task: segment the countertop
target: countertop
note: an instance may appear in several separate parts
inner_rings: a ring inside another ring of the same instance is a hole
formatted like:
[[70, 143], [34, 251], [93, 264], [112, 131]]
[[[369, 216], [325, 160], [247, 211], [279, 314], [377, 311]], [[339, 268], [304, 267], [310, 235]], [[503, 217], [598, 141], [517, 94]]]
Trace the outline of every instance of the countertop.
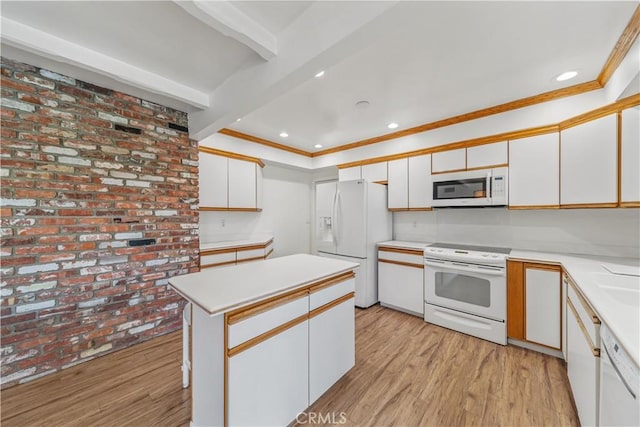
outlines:
[[[633, 296], [629, 299], [622, 301], [618, 300], [597, 285], [598, 273], [612, 276], [612, 280], [616, 280], [616, 277], [634, 277], [614, 275], [608, 270], [640, 274], [640, 260], [631, 258], [619, 258], [599, 256], [574, 255], [517, 250], [512, 250], [508, 259], [527, 260], [541, 262], [551, 262], [560, 264], [573, 280], [601, 319], [616, 337], [635, 363], [640, 367], [640, 298]], [[640, 289], [640, 277], [636, 277], [638, 284]]]
[[378, 242], [377, 245], [380, 246], [384, 246], [400, 248], [405, 249], [411, 249], [424, 250], [425, 247], [431, 243], [419, 242], [405, 241], [391, 240], [393, 241]]
[[169, 279], [169, 284], [186, 299], [203, 309], [210, 315], [216, 315], [288, 291], [301, 287], [322, 279], [355, 269], [360, 264], [305, 254], [298, 254], [288, 256], [250, 263], [246, 263], [233, 266], [204, 270], [200, 272], [180, 276]]
[[238, 248], [250, 246], [260, 245], [264, 245], [270, 241], [270, 240], [274, 240], [272, 236], [265, 236], [263, 237], [255, 238], [239, 240], [232, 240], [215, 242], [203, 243], [200, 244], [200, 251], [209, 250], [221, 249], [234, 248]]

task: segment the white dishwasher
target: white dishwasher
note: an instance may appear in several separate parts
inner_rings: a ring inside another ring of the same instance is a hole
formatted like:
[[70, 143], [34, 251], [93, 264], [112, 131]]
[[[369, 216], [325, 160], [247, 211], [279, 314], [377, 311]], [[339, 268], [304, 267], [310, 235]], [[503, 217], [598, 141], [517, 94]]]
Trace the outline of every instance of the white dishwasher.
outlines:
[[640, 398], [639, 394], [640, 384], [640, 373], [638, 367], [625, 351], [608, 328], [603, 324], [601, 330], [601, 348], [600, 387], [600, 400], [599, 423], [600, 427], [617, 426], [640, 426]]

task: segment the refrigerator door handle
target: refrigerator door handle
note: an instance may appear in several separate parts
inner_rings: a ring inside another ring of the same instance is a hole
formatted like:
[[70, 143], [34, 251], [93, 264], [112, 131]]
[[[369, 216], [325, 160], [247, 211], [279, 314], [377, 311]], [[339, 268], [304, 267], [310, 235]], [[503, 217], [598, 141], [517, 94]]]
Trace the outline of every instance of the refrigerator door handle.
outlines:
[[335, 214], [334, 223], [333, 228], [331, 229], [335, 231], [334, 238], [334, 242], [337, 248], [338, 243], [339, 227], [340, 223], [338, 218], [339, 216], [339, 208], [341, 197], [340, 191], [338, 190], [337, 189], [336, 194], [334, 209]]
[[338, 203], [338, 191], [336, 188], [336, 192], [333, 195], [333, 204], [331, 207], [331, 237], [333, 237], [333, 244], [336, 245], [338, 244], [338, 236], [336, 232], [336, 216], [337, 218], [336, 206]]

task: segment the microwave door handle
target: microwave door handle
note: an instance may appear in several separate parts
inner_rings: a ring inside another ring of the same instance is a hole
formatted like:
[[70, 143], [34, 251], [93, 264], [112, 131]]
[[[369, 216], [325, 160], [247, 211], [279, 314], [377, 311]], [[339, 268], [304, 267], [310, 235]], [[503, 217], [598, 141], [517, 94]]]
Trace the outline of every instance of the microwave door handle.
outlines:
[[425, 260], [424, 265], [432, 267], [439, 269], [445, 269], [464, 272], [471, 272], [486, 275], [502, 276], [505, 275], [504, 269], [498, 269], [482, 268], [473, 267], [465, 265], [459, 265], [453, 266], [445, 265], [435, 262], [429, 260]]

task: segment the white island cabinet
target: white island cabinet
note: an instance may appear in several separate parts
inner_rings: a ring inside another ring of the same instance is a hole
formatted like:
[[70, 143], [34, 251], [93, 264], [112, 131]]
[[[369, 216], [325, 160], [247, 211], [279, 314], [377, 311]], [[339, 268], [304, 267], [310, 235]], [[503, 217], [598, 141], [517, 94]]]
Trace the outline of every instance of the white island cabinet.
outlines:
[[273, 259], [208, 270], [169, 279], [171, 286], [193, 304], [192, 409], [191, 426], [250, 425], [288, 425], [355, 364], [355, 336], [354, 313], [355, 263], [302, 254]]

